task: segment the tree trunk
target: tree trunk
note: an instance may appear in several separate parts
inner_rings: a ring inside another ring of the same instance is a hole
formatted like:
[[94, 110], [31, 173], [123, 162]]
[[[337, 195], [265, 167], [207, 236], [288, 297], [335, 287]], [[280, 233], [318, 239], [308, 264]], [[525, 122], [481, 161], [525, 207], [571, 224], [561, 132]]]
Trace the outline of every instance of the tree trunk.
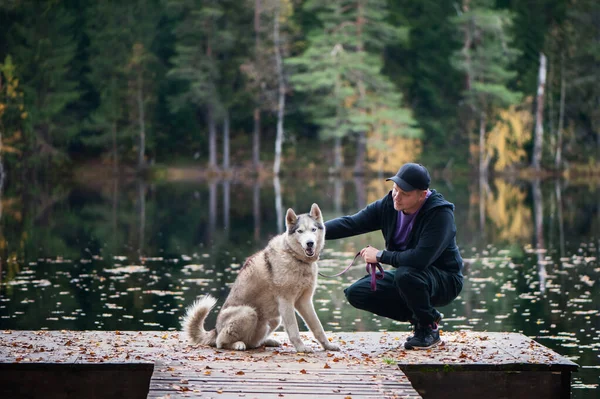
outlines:
[[[470, 52], [473, 40], [473, 34], [472, 29], [473, 21], [469, 20], [464, 29], [464, 39], [463, 46], [461, 50], [464, 55], [466, 69], [464, 86], [467, 92], [471, 90], [473, 78], [472, 69], [472, 62]], [[472, 118], [467, 118], [465, 125], [466, 134], [468, 138], [469, 148], [469, 153], [474, 159], [468, 163], [474, 166], [475, 160], [475, 155], [471, 149], [476, 148], [475, 143], [475, 138], [472, 132]], [[462, 12], [466, 13], [470, 11], [470, 0], [464, 0], [462, 7]], [[470, 104], [469, 109], [473, 116], [475, 112], [474, 107]], [[478, 167], [481, 168], [481, 163]], [[460, 16], [460, 11], [458, 11], [458, 12]]]
[[113, 169], [113, 174], [118, 174], [119, 165], [118, 162], [118, 158], [117, 137], [117, 130], [116, 121], [113, 121], [111, 128], [112, 147]]
[[225, 111], [224, 121], [223, 126], [223, 169], [227, 171], [230, 167], [230, 120], [228, 111]]
[[229, 231], [230, 223], [230, 188], [231, 184], [229, 180], [225, 179], [223, 182], [223, 219], [224, 233], [227, 235]]
[[254, 118], [253, 141], [252, 147], [253, 159], [253, 166], [256, 171], [260, 168], [260, 133], [261, 115], [260, 110], [258, 107], [254, 109]]
[[536, 120], [533, 155], [531, 165], [536, 171], [540, 171], [542, 155], [543, 133], [543, 121], [544, 99], [544, 94], [546, 79], [546, 56], [542, 53], [540, 53], [540, 65], [539, 69], [536, 111]]
[[216, 181], [212, 178], [209, 184], [209, 220], [208, 227], [206, 230], [205, 241], [208, 245], [212, 245], [213, 235], [216, 229], [217, 217], [217, 189], [218, 189]]
[[342, 179], [334, 179], [333, 184], [333, 193], [334, 191], [333, 198], [335, 215], [342, 215], [343, 209], [343, 201], [344, 183]]
[[274, 192], [275, 198], [275, 210], [276, 212], [278, 233], [284, 232], [284, 218], [282, 200], [281, 188], [280, 181], [278, 175], [275, 175], [273, 179]]
[[113, 251], [116, 250], [119, 239], [118, 230], [118, 209], [119, 179], [113, 176], [112, 197], [112, 210], [111, 214], [112, 236], [112, 247]]
[[209, 168], [214, 170], [217, 169], [217, 151], [216, 146], [217, 148], [216, 137], [216, 126], [214, 118], [213, 109], [212, 105], [208, 105], [207, 112], [207, 119], [209, 134]]
[[543, 212], [543, 200], [541, 188], [541, 183], [539, 177], [533, 181], [532, 185], [534, 205], [535, 228], [536, 236], [536, 240], [535, 244], [536, 250], [538, 274], [540, 284], [539, 288], [542, 293], [545, 293], [547, 274], [544, 262], [544, 249]]
[[486, 174], [480, 174], [479, 177], [479, 234], [481, 238], [485, 239], [486, 235], [486, 204], [487, 196], [489, 192], [489, 186]]
[[254, 230], [254, 238], [255, 242], [258, 242], [260, 238], [261, 224], [261, 212], [260, 191], [261, 187], [260, 185], [260, 181], [257, 177], [257, 179], [254, 183], [253, 188], [253, 208]]
[[[339, 101], [336, 105], [336, 130], [334, 140], [334, 173], [339, 173], [343, 166], [343, 158], [342, 139], [340, 135], [339, 129], [343, 111], [343, 105]], [[335, 98], [340, 98], [341, 83], [340, 74], [336, 72], [336, 76], [334, 90], [334, 94]], [[336, 53], [337, 56], [337, 50]]]
[[146, 205], [146, 201], [145, 196], [146, 192], [145, 183], [144, 181], [140, 179], [137, 184], [138, 186], [138, 203], [139, 225], [139, 232], [138, 239], [139, 243], [138, 248], [138, 254], [140, 257], [144, 256], [145, 229]]
[[274, 45], [278, 82], [278, 95], [277, 128], [275, 147], [275, 157], [273, 170], [275, 175], [278, 176], [280, 172], [281, 158], [282, 147], [284, 131], [283, 128], [283, 122], [285, 102], [285, 89], [283, 73], [283, 68], [279, 33], [280, 35], [279, 18], [279, 9], [276, 8], [274, 19]]
[[489, 162], [489, 158], [486, 155], [486, 141], [485, 137], [486, 129], [486, 118], [485, 113], [481, 110], [479, 121], [479, 175], [487, 176]]
[[342, 141], [341, 137], [337, 136], [334, 139], [334, 170], [337, 174], [338, 173], [340, 172], [343, 166], [343, 158], [342, 145]]
[[366, 154], [366, 134], [363, 130], [358, 134], [357, 141], [357, 145], [356, 150], [357, 150], [355, 163], [354, 170], [354, 174], [360, 175], [364, 174], [364, 169]]
[[143, 90], [143, 78], [141, 73], [138, 73], [137, 82], [137, 97], [138, 109], [139, 133], [138, 165], [138, 169], [142, 169], [145, 165], [145, 144], [146, 140], [145, 127], [145, 117], [143, 99], [144, 99]]
[[[260, 136], [261, 114], [259, 105], [260, 99], [260, 95], [258, 94], [255, 100], [257, 104], [254, 109], [254, 119], [253, 142], [252, 146], [253, 162], [253, 166], [256, 171], [260, 168]], [[260, 44], [260, 26], [261, 4], [261, 0], [255, 0], [254, 21], [255, 43], [255, 57], [258, 59], [259, 48]]]
[[563, 132], [564, 126], [564, 112], [565, 106], [566, 88], [566, 84], [564, 62], [565, 60], [564, 49], [561, 53], [561, 84], [560, 95], [559, 116], [557, 134], [557, 138], [555, 160], [555, 167], [557, 170], [561, 169], [562, 163]]
[[[357, 138], [356, 157], [354, 169], [354, 174], [363, 175], [365, 170], [366, 146], [367, 137], [365, 131], [360, 131]], [[362, 2], [358, 2], [357, 9], [357, 17], [356, 21], [357, 31], [357, 51], [360, 55], [364, 50], [362, 36], [363, 25], [365, 20], [363, 16], [364, 10]], [[359, 80], [357, 86], [358, 84], [359, 98], [363, 104], [366, 94], [363, 80]], [[368, 112], [365, 108], [364, 113]]]
[[562, 196], [561, 189], [562, 191], [560, 180], [558, 177], [555, 181], [555, 192], [557, 204], [557, 214], [559, 229], [559, 240], [560, 256], [564, 257], [566, 253], [565, 250], [564, 220], [563, 215], [563, 205]]

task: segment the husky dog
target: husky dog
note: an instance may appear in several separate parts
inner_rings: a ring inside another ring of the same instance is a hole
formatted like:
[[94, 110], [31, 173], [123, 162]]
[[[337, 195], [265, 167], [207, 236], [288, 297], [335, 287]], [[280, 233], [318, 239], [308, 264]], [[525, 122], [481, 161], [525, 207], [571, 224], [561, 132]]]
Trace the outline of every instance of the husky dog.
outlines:
[[206, 331], [203, 326], [206, 317], [216, 303], [216, 299], [208, 295], [197, 300], [188, 308], [183, 321], [183, 330], [191, 342], [225, 349], [242, 350], [256, 348], [263, 345], [273, 347], [280, 346], [280, 342], [268, 337], [278, 328], [282, 321], [290, 340], [297, 352], [312, 352], [301, 340], [295, 312], [297, 310], [324, 349], [334, 351], [341, 350], [338, 346], [328, 341], [321, 323], [315, 311], [312, 300], [316, 285], [318, 269], [317, 260], [324, 245], [325, 229], [321, 212], [317, 204], [312, 204], [310, 213], [298, 215], [290, 208], [286, 214], [286, 232], [271, 239], [266, 248], [249, 257], [243, 265], [217, 318], [215, 330]]

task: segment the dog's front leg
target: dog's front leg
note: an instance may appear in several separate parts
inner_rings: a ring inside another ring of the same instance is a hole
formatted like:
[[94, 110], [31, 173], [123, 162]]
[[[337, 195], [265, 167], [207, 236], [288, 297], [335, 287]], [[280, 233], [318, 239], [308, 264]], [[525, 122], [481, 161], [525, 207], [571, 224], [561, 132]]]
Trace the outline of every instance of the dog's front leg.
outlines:
[[321, 344], [325, 350], [340, 351], [340, 347], [330, 342], [327, 338], [321, 323], [315, 310], [313, 305], [311, 292], [310, 292], [303, 295], [296, 303], [296, 308], [316, 338]]
[[279, 304], [279, 309], [285, 329], [291, 342], [294, 346], [297, 352], [313, 352], [305, 346], [300, 337], [299, 330], [295, 313], [293, 302], [284, 299], [280, 299]]

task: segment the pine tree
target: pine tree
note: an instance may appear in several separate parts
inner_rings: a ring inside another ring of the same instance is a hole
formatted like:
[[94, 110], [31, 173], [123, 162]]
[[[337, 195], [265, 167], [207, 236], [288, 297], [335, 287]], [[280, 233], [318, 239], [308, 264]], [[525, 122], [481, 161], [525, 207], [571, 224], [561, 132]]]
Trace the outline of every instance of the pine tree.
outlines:
[[321, 129], [321, 137], [334, 140], [334, 170], [339, 171], [343, 164], [341, 147], [342, 139], [354, 135], [358, 143], [354, 173], [364, 173], [367, 133], [382, 129], [385, 136], [392, 135], [418, 137], [420, 133], [409, 110], [401, 107], [401, 95], [391, 82], [382, 72], [383, 62], [382, 57], [383, 45], [397, 38], [400, 34], [399, 30], [386, 22], [387, 12], [385, 0], [340, 0], [327, 3], [309, 0], [305, 5], [307, 11], [314, 12], [321, 25], [308, 36], [309, 45], [302, 55], [288, 60], [288, 65], [295, 69], [290, 79], [295, 89], [311, 95], [307, 107], [315, 122]]
[[461, 47], [460, 40], [454, 35], [455, 27], [448, 20], [456, 14], [456, 2], [441, 2], [437, 0], [397, 0], [390, 3], [390, 22], [396, 25], [409, 27], [406, 39], [393, 41], [386, 49], [384, 71], [406, 96], [424, 133], [422, 161], [431, 166], [442, 166], [453, 160], [459, 162], [467, 158], [468, 152], [463, 150], [468, 142], [457, 126], [458, 115], [457, 110], [463, 83], [460, 72], [452, 68], [450, 61], [452, 53]]
[[[567, 35], [566, 42], [567, 62], [565, 66], [567, 76], [567, 95], [570, 99], [566, 105], [569, 118], [581, 126], [585, 136], [576, 137], [580, 143], [596, 143], [595, 152], [577, 151], [593, 158], [597, 163], [600, 158], [600, 28], [599, 24], [600, 16], [600, 4], [594, 0], [583, 0], [575, 2], [569, 11], [565, 22]], [[583, 162], [589, 162], [589, 158], [585, 157]]]
[[[88, 128], [94, 131], [93, 135], [85, 138], [84, 143], [110, 150], [114, 171], [118, 169], [120, 154], [119, 147], [123, 146], [127, 150], [137, 147], [137, 159], [138, 167], [143, 167], [145, 163], [146, 133], [151, 126], [150, 113], [146, 110], [153, 100], [156, 89], [152, 77], [156, 59], [150, 51], [159, 15], [154, 2], [139, 0], [135, 2], [118, 3], [114, 2], [104, 2], [96, 3], [88, 9], [88, 19], [87, 32], [90, 42], [89, 51], [90, 72], [88, 77], [99, 96], [99, 105], [91, 115]], [[137, 140], [137, 146], [131, 142]]]
[[24, 95], [25, 106], [29, 111], [29, 123], [32, 133], [32, 154], [56, 155], [66, 153], [66, 146], [76, 133], [74, 121], [68, 106], [80, 98], [81, 94], [71, 66], [76, 53], [76, 43], [74, 38], [73, 25], [75, 20], [72, 14], [63, 3], [27, 2], [20, 11], [21, 15], [20, 21], [14, 24], [10, 33], [10, 44], [14, 57], [15, 64], [20, 65], [19, 75]]
[[511, 37], [508, 30], [512, 20], [512, 15], [506, 10], [493, 10], [493, 0], [473, 0], [464, 2], [461, 14], [451, 20], [463, 38], [463, 48], [455, 53], [453, 59], [454, 67], [465, 74], [466, 85], [464, 93], [465, 102], [471, 110], [473, 118], [477, 121], [479, 128], [479, 141], [478, 145], [480, 173], [486, 174], [491, 158], [486, 152], [486, 139], [487, 123], [497, 108], [503, 108], [518, 102], [521, 97], [520, 93], [510, 90], [507, 86], [510, 81], [516, 74], [508, 69], [511, 62], [518, 55], [518, 51], [511, 47]]
[[209, 168], [217, 169], [217, 120], [225, 115], [224, 99], [219, 90], [219, 83], [221, 79], [220, 56], [231, 49], [235, 45], [234, 37], [229, 30], [222, 29], [223, 16], [229, 3], [215, 0], [168, 0], [167, 5], [172, 17], [178, 20], [174, 33], [176, 38], [176, 55], [171, 59], [173, 66], [167, 75], [175, 80], [185, 83], [185, 87], [177, 94], [172, 96], [170, 100], [171, 110], [175, 113], [191, 104], [195, 107], [206, 123], [209, 134]]

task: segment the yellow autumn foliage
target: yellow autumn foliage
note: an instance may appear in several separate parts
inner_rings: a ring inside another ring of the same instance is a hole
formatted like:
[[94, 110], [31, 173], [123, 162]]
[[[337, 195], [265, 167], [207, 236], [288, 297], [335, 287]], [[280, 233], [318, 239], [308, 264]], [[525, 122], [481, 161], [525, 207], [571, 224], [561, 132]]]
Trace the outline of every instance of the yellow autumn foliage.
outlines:
[[384, 180], [389, 176], [385, 174], [385, 178], [379, 179], [375, 178], [369, 180], [366, 189], [366, 194], [367, 192], [366, 198], [368, 204], [379, 199], [385, 196], [390, 191], [392, 187], [392, 183]]
[[518, 106], [512, 106], [508, 109], [499, 111], [498, 120], [488, 135], [486, 146], [486, 150], [489, 155], [495, 157], [494, 170], [501, 171], [515, 164], [526, 160], [527, 154], [524, 147], [531, 139], [532, 135], [533, 121], [533, 116], [529, 111], [531, 104], [531, 99], [527, 99], [524, 103]]
[[420, 139], [400, 136], [388, 133], [391, 131], [402, 129], [402, 126], [390, 126], [390, 122], [384, 120], [379, 122], [380, 126], [376, 126], [374, 130], [368, 132], [367, 149], [368, 166], [372, 172], [395, 172], [403, 163], [410, 162], [414, 162], [420, 155], [422, 151], [422, 144]]
[[487, 216], [494, 224], [498, 232], [498, 238], [512, 242], [531, 237], [534, 224], [530, 207], [526, 205], [525, 201], [528, 193], [522, 188], [498, 179], [495, 183], [496, 188], [495, 193], [490, 191], [487, 196], [486, 203]]
[[[368, 136], [367, 155], [368, 161], [368, 166], [372, 172], [383, 173], [386, 178], [394, 174], [401, 165], [407, 162], [413, 162], [420, 156], [422, 149], [421, 140], [397, 136], [388, 137], [384, 137], [376, 132], [371, 132]], [[391, 183], [384, 180], [386, 179], [374, 179], [369, 182], [367, 189], [367, 198], [369, 202], [376, 200], [384, 196], [391, 188]]]

